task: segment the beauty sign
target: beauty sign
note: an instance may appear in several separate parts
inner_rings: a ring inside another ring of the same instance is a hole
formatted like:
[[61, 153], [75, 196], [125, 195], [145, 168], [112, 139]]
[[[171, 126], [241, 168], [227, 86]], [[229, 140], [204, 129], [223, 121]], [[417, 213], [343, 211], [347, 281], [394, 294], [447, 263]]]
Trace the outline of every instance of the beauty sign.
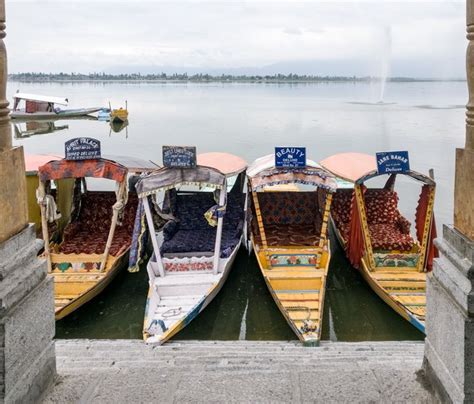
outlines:
[[163, 146], [162, 150], [163, 164], [165, 167], [174, 168], [196, 168], [196, 147], [192, 146]]
[[306, 166], [306, 147], [275, 147], [275, 167], [288, 168], [300, 168]]
[[65, 143], [65, 160], [84, 160], [97, 159], [101, 158], [101, 150], [100, 141], [92, 138], [84, 137], [79, 138], [75, 138], [70, 140]]
[[379, 174], [403, 173], [409, 171], [410, 171], [409, 158], [408, 151], [393, 151], [391, 152], [377, 152], [376, 155], [377, 165], [377, 169]]

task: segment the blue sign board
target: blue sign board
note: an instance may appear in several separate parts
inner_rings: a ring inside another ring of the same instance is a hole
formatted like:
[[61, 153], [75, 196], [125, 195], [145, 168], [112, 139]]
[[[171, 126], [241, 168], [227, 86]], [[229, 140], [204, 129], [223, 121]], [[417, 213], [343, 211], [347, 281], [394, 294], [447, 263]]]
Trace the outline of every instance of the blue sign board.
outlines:
[[409, 171], [410, 171], [409, 158], [408, 151], [393, 151], [391, 152], [377, 152], [376, 155], [377, 165], [377, 169], [379, 174], [403, 173]]
[[306, 166], [306, 147], [275, 147], [275, 167], [292, 168], [300, 168]]
[[164, 167], [175, 168], [196, 168], [196, 147], [184, 146], [185, 147], [177, 146], [163, 146], [162, 150], [163, 156], [163, 163]]
[[70, 140], [65, 143], [65, 160], [84, 160], [97, 159], [101, 158], [101, 150], [100, 141], [92, 138], [84, 137], [79, 138], [75, 138]]

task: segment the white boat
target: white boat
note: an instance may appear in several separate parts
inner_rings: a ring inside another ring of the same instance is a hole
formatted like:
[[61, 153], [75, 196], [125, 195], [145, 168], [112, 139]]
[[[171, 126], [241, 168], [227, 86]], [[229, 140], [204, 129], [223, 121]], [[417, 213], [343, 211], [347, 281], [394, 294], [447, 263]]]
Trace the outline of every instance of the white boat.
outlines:
[[[56, 105], [68, 106], [68, 99], [66, 98], [48, 96], [22, 93], [17, 92], [13, 97], [14, 101], [12, 110], [10, 116], [13, 119], [28, 120], [36, 120], [45, 119], [49, 120], [62, 119], [73, 117], [87, 116], [96, 112], [100, 111], [103, 107], [97, 107], [70, 109], [61, 109]], [[20, 108], [20, 106], [24, 100], [24, 107]]]
[[[197, 165], [193, 168], [174, 168], [164, 167], [143, 178], [137, 183], [136, 188], [139, 198], [139, 213], [142, 208], [151, 235], [154, 253], [147, 265], [149, 280], [149, 291], [146, 304], [143, 335], [147, 343], [162, 344], [181, 330], [207, 306], [222, 288], [241, 244], [244, 221], [244, 205], [243, 184], [245, 177], [246, 162], [240, 158], [226, 153], [205, 153], [197, 156]], [[157, 218], [167, 222], [157, 233], [155, 223]], [[219, 194], [217, 205], [214, 195]], [[162, 197], [161, 206], [156, 202]]]

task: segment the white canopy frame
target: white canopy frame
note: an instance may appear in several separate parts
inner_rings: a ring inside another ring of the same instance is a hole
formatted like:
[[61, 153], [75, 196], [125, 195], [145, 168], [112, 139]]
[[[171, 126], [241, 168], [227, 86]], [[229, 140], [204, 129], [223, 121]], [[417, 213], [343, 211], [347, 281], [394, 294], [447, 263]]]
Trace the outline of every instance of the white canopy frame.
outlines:
[[[151, 234], [151, 239], [157, 266], [158, 268], [158, 274], [153, 273], [153, 277], [159, 276], [164, 277], [166, 274], [162, 256], [160, 251], [159, 244], [153, 220], [153, 216], [148, 199], [148, 194], [139, 196], [143, 201], [146, 219], [149, 230]], [[217, 275], [219, 271], [221, 256], [220, 258], [221, 251], [223, 224], [224, 215], [219, 215], [217, 220], [216, 233], [216, 238], [214, 247], [213, 264], [213, 274]], [[223, 187], [216, 187], [219, 191], [219, 199], [218, 206], [221, 207], [225, 205], [227, 193], [227, 179], [226, 177]], [[152, 197], [156, 195], [160, 190], [158, 188]], [[172, 187], [175, 189], [178, 187]]]

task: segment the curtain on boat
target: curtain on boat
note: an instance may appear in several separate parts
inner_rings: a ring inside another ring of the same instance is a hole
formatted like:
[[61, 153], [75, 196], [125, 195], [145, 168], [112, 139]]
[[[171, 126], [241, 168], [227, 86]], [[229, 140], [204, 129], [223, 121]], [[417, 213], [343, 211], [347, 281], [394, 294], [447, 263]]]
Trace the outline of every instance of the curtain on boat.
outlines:
[[[416, 212], [416, 224], [415, 222], [417, 239], [421, 243], [423, 239], [424, 233], [424, 226], [426, 218], [429, 198], [432, 188], [430, 185], [423, 185], [417, 207]], [[438, 251], [434, 244], [434, 239], [437, 237], [435, 220], [434, 213], [431, 222], [430, 233], [427, 245], [426, 257], [425, 262], [425, 267], [428, 271], [432, 271], [433, 259], [438, 257]]]
[[147, 226], [144, 208], [143, 199], [139, 198], [135, 219], [133, 231], [132, 240], [129, 256], [129, 264], [128, 271], [133, 273], [139, 271], [139, 267], [146, 253], [146, 248], [148, 236]]
[[[355, 268], [359, 268], [360, 262], [364, 252], [364, 242], [361, 224], [361, 219], [355, 193], [354, 191], [352, 195], [351, 206], [351, 214], [350, 221], [349, 236], [347, 242], [347, 251], [349, 260]], [[363, 194], [365, 193], [366, 187], [362, 185], [361, 188]]]

